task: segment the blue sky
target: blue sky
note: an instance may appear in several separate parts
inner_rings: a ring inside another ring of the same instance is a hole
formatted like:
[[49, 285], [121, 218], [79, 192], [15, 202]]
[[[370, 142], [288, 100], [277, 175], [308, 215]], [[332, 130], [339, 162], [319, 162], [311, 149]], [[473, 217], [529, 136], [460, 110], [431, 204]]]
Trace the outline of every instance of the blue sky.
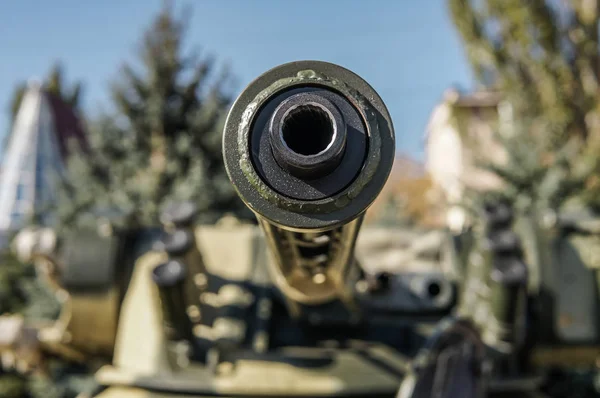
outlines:
[[[236, 78], [238, 92], [255, 77], [268, 69], [281, 63], [302, 59], [316, 59], [337, 63], [350, 69], [362, 76], [378, 91], [390, 109], [395, 127], [399, 150], [421, 158], [423, 153], [423, 133], [430, 112], [447, 88], [454, 84], [466, 89], [472, 86], [472, 78], [461, 45], [448, 17], [444, 0], [199, 0], [195, 1], [174, 1], [177, 6], [188, 4], [194, 5], [188, 42], [221, 61], [229, 63]], [[161, 0], [52, 0], [3, 1], [0, 8], [0, 134], [6, 133], [8, 102], [14, 85], [19, 81], [45, 76], [53, 60], [62, 60], [69, 80], [80, 79], [85, 82], [84, 107], [91, 114], [108, 105], [108, 84], [116, 77], [123, 62], [132, 59], [144, 29], [161, 6]]]

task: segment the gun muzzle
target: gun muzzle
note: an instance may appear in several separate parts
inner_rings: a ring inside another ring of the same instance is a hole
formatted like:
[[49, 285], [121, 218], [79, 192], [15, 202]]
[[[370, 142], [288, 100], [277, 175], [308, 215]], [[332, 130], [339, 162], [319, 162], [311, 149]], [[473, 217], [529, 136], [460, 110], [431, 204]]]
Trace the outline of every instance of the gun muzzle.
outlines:
[[339, 66], [319, 61], [302, 61], [281, 65], [260, 76], [245, 89], [235, 102], [227, 118], [223, 140], [224, 158], [227, 172], [240, 197], [257, 216], [276, 260], [275, 281], [287, 297], [305, 304], [323, 303], [347, 292], [349, 268], [354, 262], [353, 251], [363, 214], [379, 194], [387, 179], [392, 166], [395, 152], [394, 132], [390, 116], [381, 98], [361, 77]]
[[258, 215], [274, 225], [298, 232], [318, 232], [344, 225], [363, 214], [378, 195], [386, 181], [392, 166], [395, 152], [394, 132], [390, 116], [381, 98], [362, 78], [339, 66], [319, 61], [302, 61], [281, 65], [265, 73], [250, 84], [239, 96], [228, 115], [223, 138], [224, 159], [228, 174], [241, 199]]

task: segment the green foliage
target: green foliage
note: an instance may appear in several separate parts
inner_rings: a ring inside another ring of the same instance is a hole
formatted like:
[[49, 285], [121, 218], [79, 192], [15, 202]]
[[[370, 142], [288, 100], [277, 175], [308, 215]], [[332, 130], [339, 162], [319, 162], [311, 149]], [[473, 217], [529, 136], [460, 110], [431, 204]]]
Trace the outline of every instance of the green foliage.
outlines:
[[58, 318], [61, 308], [60, 303], [46, 285], [40, 282], [37, 277], [30, 277], [28, 278], [23, 278], [18, 281], [18, 287], [26, 299], [26, 304], [21, 312], [26, 320], [54, 320]]
[[556, 209], [569, 202], [598, 209], [600, 165], [597, 154], [600, 147], [600, 102], [597, 94], [600, 82], [600, 64], [598, 40], [599, 3], [579, 0], [568, 2], [504, 0], [449, 0], [449, 8], [454, 22], [463, 40], [467, 56], [479, 81], [484, 85], [500, 91], [512, 110], [513, 135], [497, 137], [509, 156], [504, 164], [480, 163], [482, 167], [498, 175], [507, 184], [506, 192], [489, 194], [503, 196], [520, 205], [532, 204]]
[[[506, 154], [506, 159], [502, 163], [490, 162], [483, 158], [478, 158], [476, 163], [481, 169], [489, 171], [500, 177], [504, 184], [500, 192], [489, 192], [481, 197], [484, 201], [495, 196], [513, 203], [519, 208], [526, 208], [530, 206], [536, 206], [543, 209], [558, 209], [585, 191], [588, 179], [595, 173], [596, 163], [577, 157], [581, 150], [578, 140], [572, 140], [566, 145], [552, 153], [548, 153], [544, 148], [544, 143], [525, 131], [519, 131], [508, 137], [496, 134], [498, 140]], [[519, 122], [514, 125], [519, 127]]]
[[460, 0], [449, 0], [451, 15], [463, 39], [468, 57], [478, 78], [483, 84], [496, 86], [514, 106], [516, 119], [525, 118], [531, 120], [531, 131], [545, 136], [549, 147], [553, 149], [559, 148], [573, 136], [578, 136], [584, 139], [597, 130], [600, 110], [597, 93], [600, 80], [600, 70], [598, 63], [598, 3], [593, 1], [554, 2], [543, 0], [524, 1], [518, 0], [488, 0], [482, 1]]
[[[0, 258], [0, 314], [21, 314], [27, 323], [33, 323], [57, 319], [60, 311], [60, 304], [48, 287], [37, 275], [33, 265], [21, 264], [10, 252], [4, 252]], [[48, 357], [44, 359], [45, 373], [39, 372], [29, 375], [25, 375], [13, 372], [5, 374], [0, 364], [0, 397], [13, 398], [75, 398], [80, 392], [91, 392], [96, 386], [93, 373], [84, 367], [70, 363], [60, 358]]]
[[[57, 318], [60, 310], [60, 305], [51, 292], [37, 276], [33, 265], [24, 265], [8, 252], [3, 252], [0, 257], [0, 315], [7, 314], [21, 314], [28, 321], [52, 320]], [[54, 375], [46, 376], [38, 375], [31, 377], [15, 373], [4, 373], [0, 365], [0, 397], [15, 398], [60, 398], [75, 397], [77, 393], [70, 393], [68, 389], [60, 384], [71, 383], [69, 374], [63, 369], [64, 378], [69, 379], [68, 383], [53, 379]], [[52, 359], [53, 364], [51, 369], [60, 368], [69, 369], [72, 365], [57, 359]], [[85, 375], [81, 377], [94, 377], [90, 374]]]
[[96, 391], [98, 387], [93, 374], [86, 368], [79, 365], [74, 365], [56, 358], [48, 358], [46, 361], [47, 372], [37, 372], [27, 376], [15, 373], [3, 373], [0, 369], [0, 397], [5, 398], [74, 398], [84, 396], [91, 396]]
[[226, 89], [230, 80], [225, 69], [218, 69], [211, 58], [183, 54], [186, 26], [183, 20], [175, 18], [171, 9], [166, 6], [146, 31], [139, 55], [142, 67], [124, 66], [120, 77], [111, 89], [115, 113], [101, 118], [90, 126], [91, 155], [81, 153], [69, 162], [70, 183], [61, 194], [60, 220], [63, 227], [82, 224], [95, 219], [91, 214], [119, 215], [122, 225], [156, 225], [161, 207], [171, 200], [192, 200], [197, 204], [203, 221], [208, 222], [214, 221], [225, 212], [243, 214], [245, 208], [238, 199], [225, 173], [221, 152], [221, 133], [231, 98]]
[[9, 254], [4, 253], [0, 262], [0, 314], [9, 313], [15, 313], [21, 311], [26, 305], [26, 298], [23, 292], [19, 288], [19, 283], [27, 278], [27, 271], [24, 266]]
[[5, 252], [0, 255], [0, 314], [11, 313], [19, 313], [29, 320], [49, 320], [56, 319], [60, 310], [60, 305], [48, 287], [38, 278], [33, 265], [20, 263], [12, 254]]
[[0, 397], [7, 398], [21, 398], [26, 397], [26, 393], [27, 389], [26, 382], [22, 376], [11, 374], [3, 374], [0, 369]]
[[88, 394], [89, 397], [97, 388], [97, 384], [92, 373], [84, 367], [68, 363], [59, 359], [51, 358], [45, 363], [48, 370], [47, 374], [36, 374], [26, 379], [28, 398], [75, 398], [81, 394]]

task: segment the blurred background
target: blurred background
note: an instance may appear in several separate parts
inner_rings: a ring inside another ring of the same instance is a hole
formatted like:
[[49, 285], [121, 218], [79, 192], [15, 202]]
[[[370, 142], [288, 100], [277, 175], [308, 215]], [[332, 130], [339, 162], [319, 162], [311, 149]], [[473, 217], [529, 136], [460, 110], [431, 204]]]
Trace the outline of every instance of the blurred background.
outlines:
[[[221, 154], [221, 132], [228, 109], [240, 91], [257, 76], [278, 64], [303, 59], [330, 61], [352, 70], [371, 84], [387, 104], [395, 126], [397, 158], [388, 184], [366, 217], [367, 224], [427, 231], [438, 228], [463, 229], [469, 224], [470, 206], [488, 195], [507, 197], [523, 208], [559, 209], [569, 205], [598, 211], [598, 151], [600, 60], [598, 44], [598, 1], [438, 0], [321, 1], [231, 0], [210, 1], [110, 0], [100, 2], [25, 0], [0, 4], [0, 165], [0, 243], [5, 261], [0, 265], [0, 314], [21, 313], [34, 318], [55, 317], [59, 310], [46, 291], [34, 281], [34, 272], [8, 253], [12, 238], [25, 227], [52, 227], [58, 239], [74, 227], [103, 221], [117, 228], [155, 227], [162, 207], [175, 200], [192, 200], [199, 206], [201, 223], [214, 223], [227, 214], [252, 222], [252, 216], [238, 199], [225, 174]], [[28, 396], [67, 396], [74, 388], [61, 386], [59, 376], [23, 388], [22, 381], [0, 376], [0, 398], [4, 389], [26, 388]]]
[[[93, 208], [144, 218], [149, 223], [162, 199], [174, 193], [178, 198], [199, 195], [197, 187], [203, 178], [216, 179], [211, 175], [201, 176], [205, 170], [224, 178], [220, 163], [220, 124], [232, 99], [255, 77], [278, 64], [307, 58], [335, 62], [365, 77], [381, 95], [391, 111], [397, 134], [398, 161], [394, 172], [397, 178], [424, 179], [425, 131], [433, 110], [449, 87], [473, 88], [474, 82], [444, 2], [419, 3], [384, 1], [373, 7], [357, 1], [341, 5], [333, 2], [298, 5], [274, 1], [248, 2], [241, 1], [189, 3], [153, 1], [131, 1], [84, 5], [72, 0], [41, 8], [25, 2], [4, 7], [2, 14], [2, 47], [8, 51], [0, 79], [0, 100], [5, 110], [0, 116], [3, 146], [1, 158], [4, 196], [0, 201], [0, 229], [6, 237], [33, 217], [56, 217], [61, 226], [80, 220]], [[150, 179], [164, 179], [161, 190], [132, 180], [153, 159], [158, 164], [161, 140], [168, 137], [167, 152], [185, 144], [193, 136], [199, 157], [190, 166], [167, 154], [165, 163]], [[52, 166], [42, 166], [32, 155], [29, 162], [21, 160], [35, 140], [40, 148], [42, 135], [52, 135], [47, 152], [42, 158]], [[233, 193], [222, 187], [216, 195], [204, 189], [206, 217]], [[69, 169], [68, 194], [54, 186], [63, 166]], [[134, 128], [137, 142], [117, 142]], [[140, 157], [128, 156], [127, 162], [116, 161], [122, 150]], [[98, 170], [107, 171], [110, 166], [123, 172], [99, 176]], [[16, 176], [26, 168], [35, 169], [36, 176]], [[84, 159], [77, 159], [79, 152], [71, 147], [85, 148]], [[418, 181], [413, 189], [422, 190], [424, 182]], [[60, 201], [59, 211], [48, 210]], [[405, 193], [394, 193], [402, 203]], [[381, 200], [387, 205], [393, 202], [386, 197]], [[142, 205], [152, 195], [152, 204]], [[177, 119], [174, 126], [163, 125]], [[23, 142], [10, 137], [22, 136]], [[223, 210], [236, 204], [224, 204]], [[53, 133], [39, 132], [47, 128]]]

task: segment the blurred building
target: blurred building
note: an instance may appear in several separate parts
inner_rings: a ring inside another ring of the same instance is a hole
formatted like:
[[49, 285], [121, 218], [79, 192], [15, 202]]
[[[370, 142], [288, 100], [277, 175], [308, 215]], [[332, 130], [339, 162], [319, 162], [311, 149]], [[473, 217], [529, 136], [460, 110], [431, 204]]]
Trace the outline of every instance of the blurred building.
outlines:
[[20, 105], [4, 151], [0, 184], [0, 233], [5, 239], [8, 234], [22, 227], [34, 216], [44, 225], [52, 224], [52, 212], [48, 210], [56, 201], [57, 185], [65, 173], [65, 163], [72, 140], [83, 148], [88, 148], [81, 123], [74, 111], [57, 96], [45, 90], [37, 83], [30, 83]]
[[455, 204], [461, 203], [466, 189], [487, 190], [499, 188], [502, 184], [498, 177], [477, 167], [478, 161], [489, 161], [501, 163], [506, 159], [506, 153], [496, 138], [496, 134], [504, 134], [511, 125], [511, 111], [509, 106], [501, 100], [501, 96], [498, 92], [484, 91], [467, 94], [451, 89], [446, 92], [442, 102], [435, 107], [431, 115], [426, 129], [425, 146], [426, 157], [425, 168], [432, 181], [432, 201], [439, 203], [447, 223], [456, 224], [460, 227], [464, 221], [464, 215]]

